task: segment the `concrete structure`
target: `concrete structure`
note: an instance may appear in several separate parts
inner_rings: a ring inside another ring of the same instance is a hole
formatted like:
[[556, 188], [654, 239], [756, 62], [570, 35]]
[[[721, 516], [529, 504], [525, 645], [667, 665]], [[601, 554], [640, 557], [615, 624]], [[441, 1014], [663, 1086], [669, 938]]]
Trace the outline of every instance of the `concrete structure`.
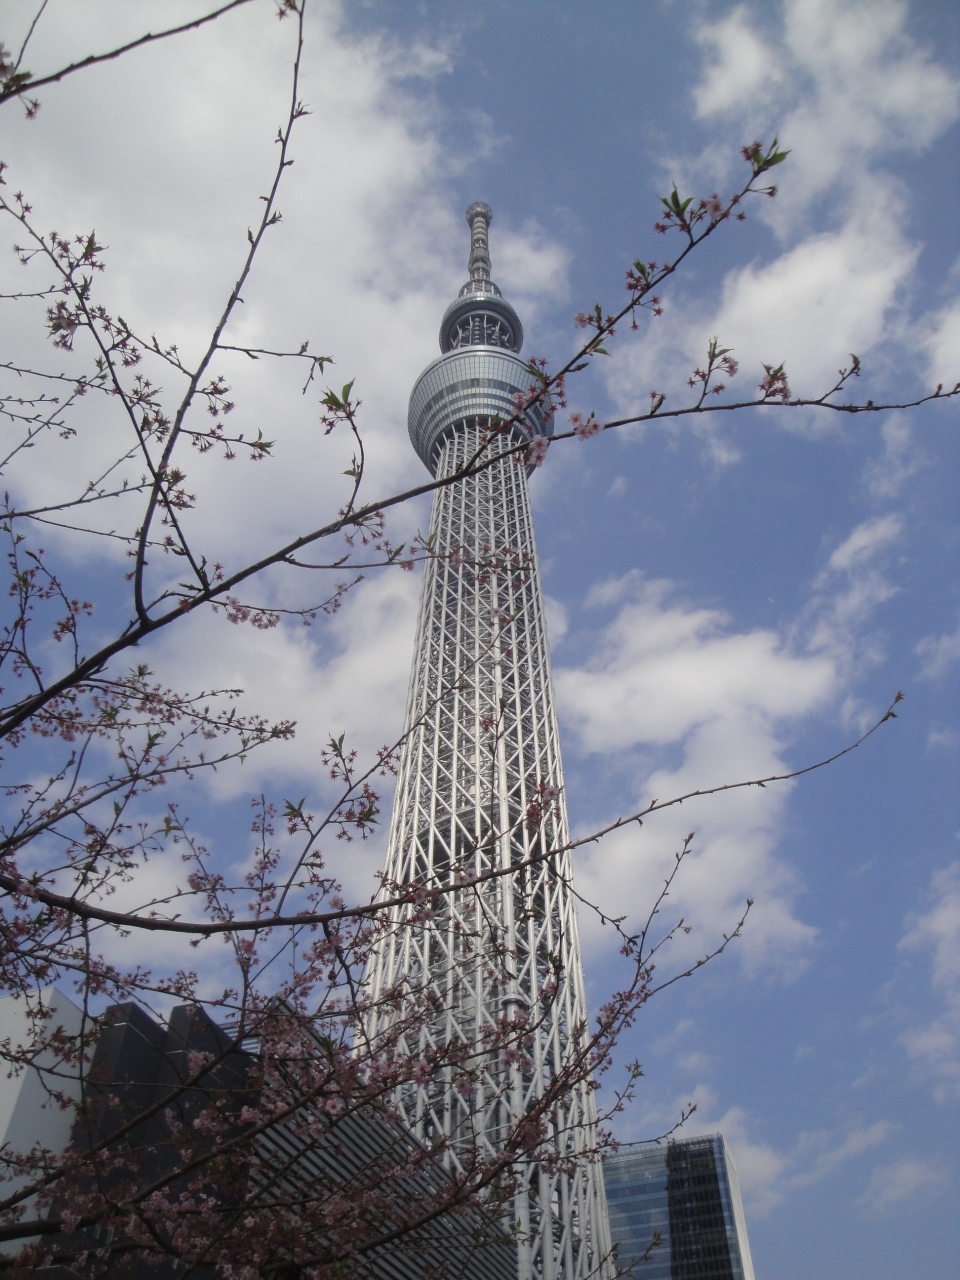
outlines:
[[[58, 1156], [69, 1143], [75, 1115], [72, 1105], [65, 1107], [51, 1095], [55, 1093], [75, 1104], [80, 1098], [79, 1077], [74, 1067], [64, 1065], [52, 1050], [46, 1050], [33, 1057], [32, 1063], [18, 1074], [9, 1073], [9, 1068], [0, 1073], [0, 1198], [7, 1197], [24, 1184], [25, 1179], [17, 1175], [5, 1157], [24, 1156], [36, 1146]], [[11, 1053], [16, 1054], [19, 1046], [29, 1054], [32, 1039], [33, 1023], [26, 999], [14, 996], [0, 997], [0, 1042], [8, 1041]], [[44, 1037], [60, 1028], [67, 1037], [79, 1036], [82, 1024], [82, 1010], [54, 987], [39, 992], [34, 999], [34, 1008], [42, 1006], [48, 1015], [42, 1025]], [[19, 1249], [19, 1244], [0, 1242], [0, 1252], [11, 1253]], [[31, 1217], [32, 1201], [26, 1201], [25, 1217]]]
[[736, 1170], [721, 1134], [621, 1152], [604, 1160], [604, 1170], [612, 1239], [618, 1248], [618, 1264], [636, 1280], [755, 1280]]
[[[512, 455], [435, 494], [430, 530], [435, 553], [425, 568], [402, 754], [385, 870], [394, 881], [458, 887], [443, 898], [430, 925], [403, 927], [411, 908], [397, 908], [391, 940], [378, 951], [369, 973], [372, 997], [402, 981], [430, 989], [440, 1014], [421, 1023], [412, 1054], [439, 1044], [475, 1043], [502, 1019], [536, 1009], [559, 961], [560, 990], [551, 1010], [533, 1034], [529, 1067], [488, 1056], [476, 1094], [468, 1097], [439, 1078], [410, 1089], [399, 1099], [406, 1123], [421, 1136], [449, 1135], [454, 1162], [458, 1140], [484, 1143], [491, 1154], [568, 1059], [570, 1030], [588, 1022], [569, 854], [479, 885], [472, 882], [490, 870], [505, 870], [568, 842], [561, 762], [545, 624], [525, 468]], [[553, 432], [552, 412], [530, 407], [523, 422], [487, 441], [491, 421], [510, 419], [533, 377], [519, 355], [524, 333], [516, 312], [490, 278], [488, 206], [474, 203], [466, 213], [471, 230], [470, 277], [442, 318], [439, 357], [420, 376], [410, 398], [408, 424], [412, 444], [434, 476], [451, 475], [483, 448], [496, 456], [512, 444]], [[552, 1120], [551, 1142], [564, 1163], [550, 1170], [530, 1164], [515, 1206], [521, 1280], [580, 1280], [605, 1275], [609, 1241], [600, 1165], [576, 1156], [594, 1143], [594, 1097], [586, 1082], [573, 1089]], [[373, 1037], [392, 1023], [387, 1012], [370, 1020]], [[542, 826], [526, 818], [547, 797]]]

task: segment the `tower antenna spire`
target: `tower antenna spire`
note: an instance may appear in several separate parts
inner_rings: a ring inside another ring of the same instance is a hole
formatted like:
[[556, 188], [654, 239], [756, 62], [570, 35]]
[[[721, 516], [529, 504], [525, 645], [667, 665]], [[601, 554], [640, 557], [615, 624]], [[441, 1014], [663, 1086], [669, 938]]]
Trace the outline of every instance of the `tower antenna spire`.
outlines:
[[[515, 353], [520, 351], [523, 341], [523, 329], [518, 315], [491, 277], [491, 264], [489, 252], [489, 226], [493, 216], [490, 206], [482, 202], [474, 202], [467, 208], [465, 216], [470, 229], [469, 276], [444, 314], [439, 335], [441, 351], [445, 353], [468, 346], [498, 347]], [[425, 457], [428, 467], [434, 463]]]
[[490, 206], [482, 202], [474, 202], [468, 207], [465, 217], [471, 229], [471, 245], [468, 266], [471, 281], [489, 281], [491, 277], [491, 265], [489, 251], [488, 229], [493, 216]]

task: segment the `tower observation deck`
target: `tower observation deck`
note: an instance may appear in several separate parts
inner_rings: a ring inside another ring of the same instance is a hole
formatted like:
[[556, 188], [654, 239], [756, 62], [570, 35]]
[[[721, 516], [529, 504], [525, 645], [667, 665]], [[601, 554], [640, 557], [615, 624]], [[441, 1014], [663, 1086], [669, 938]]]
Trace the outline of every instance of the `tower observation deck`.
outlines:
[[[373, 956], [368, 976], [374, 1011], [379, 994], [404, 985], [430, 994], [430, 1009], [401, 1047], [420, 1054], [442, 1045], [478, 1045], [504, 1021], [523, 1020], [532, 1028], [524, 1055], [480, 1054], [475, 1092], [458, 1090], [436, 1076], [404, 1091], [399, 1103], [405, 1122], [424, 1138], [449, 1137], [448, 1160], [456, 1164], [459, 1150], [495, 1152], [570, 1061], [573, 1040], [588, 1025], [569, 851], [525, 867], [521, 863], [568, 843], [559, 742], [526, 470], [509, 454], [479, 473], [436, 491], [431, 518], [432, 554], [426, 563], [386, 867], [390, 881], [459, 887], [439, 898], [430, 922], [401, 927], [414, 906], [395, 908], [395, 923]], [[442, 317], [439, 358], [422, 373], [411, 394], [408, 421], [411, 442], [425, 465], [438, 478], [454, 474], [483, 447], [493, 455], [524, 439], [553, 432], [552, 414], [533, 406], [520, 423], [488, 440], [490, 421], [511, 419], [532, 375], [518, 354], [524, 338], [520, 319], [491, 278], [488, 238], [491, 208], [476, 202], [466, 212], [471, 231], [469, 279]], [[547, 1157], [525, 1164], [514, 1204], [519, 1280], [586, 1280], [608, 1274], [609, 1232], [601, 1166], [583, 1155], [594, 1147], [596, 1118], [592, 1089], [586, 1080], [573, 1085], [547, 1117]], [[396, 1015], [372, 1013], [369, 1027], [374, 1038]], [[537, 825], [526, 817], [545, 795], [552, 798]], [[474, 883], [479, 876], [513, 867], [515, 873]]]

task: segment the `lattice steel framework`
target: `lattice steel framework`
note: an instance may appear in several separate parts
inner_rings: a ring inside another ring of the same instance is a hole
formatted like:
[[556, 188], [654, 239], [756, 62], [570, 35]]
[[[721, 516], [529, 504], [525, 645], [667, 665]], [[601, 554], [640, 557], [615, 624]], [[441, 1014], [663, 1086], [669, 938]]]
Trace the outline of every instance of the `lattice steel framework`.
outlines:
[[[469, 882], [492, 867], [505, 868], [568, 841], [560, 755], [542, 600], [525, 470], [509, 455], [478, 475], [436, 492], [431, 525], [434, 551], [424, 575], [406, 721], [409, 732], [402, 754], [385, 869], [391, 880], [462, 886], [446, 897], [429, 925], [403, 928], [404, 908], [370, 968], [371, 996], [402, 982], [430, 987], [440, 1014], [420, 1025], [413, 1053], [437, 1043], [476, 1042], [501, 1019], [536, 1010], [546, 984], [559, 975], [559, 991], [524, 1064], [491, 1054], [472, 1098], [434, 1079], [400, 1098], [405, 1120], [420, 1134], [448, 1134], [455, 1160], [458, 1141], [481, 1142], [491, 1153], [567, 1059], [572, 1037], [587, 1020], [569, 854], [478, 886]], [[505, 420], [514, 413], [514, 396], [532, 380], [519, 357], [523, 329], [513, 309], [489, 277], [488, 206], [475, 204], [466, 213], [472, 232], [469, 280], [442, 320], [441, 357], [422, 374], [411, 396], [409, 428], [417, 452], [436, 476], [449, 475], [474, 454], [495, 413]], [[530, 1166], [516, 1203], [520, 1279], [579, 1280], [606, 1273], [609, 1233], [600, 1165], [575, 1156], [593, 1145], [596, 1117], [592, 1091], [586, 1083], [576, 1086], [555, 1118], [552, 1139], [562, 1173]], [[559, 797], [532, 833], [524, 819], [531, 802], [539, 801], [546, 786]], [[553, 420], [538, 412], [529, 430], [549, 435]]]

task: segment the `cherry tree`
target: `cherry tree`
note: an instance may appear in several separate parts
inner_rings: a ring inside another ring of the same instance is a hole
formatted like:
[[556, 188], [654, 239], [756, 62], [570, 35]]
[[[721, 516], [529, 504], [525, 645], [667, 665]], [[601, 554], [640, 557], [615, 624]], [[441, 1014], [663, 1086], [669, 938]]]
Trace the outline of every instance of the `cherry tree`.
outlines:
[[[530, 360], [530, 383], [509, 420], [493, 420], [479, 449], [455, 474], [390, 491], [373, 490], [357, 386], [325, 387], [331, 358], [309, 347], [248, 347], [236, 338], [237, 313], [267, 238], [284, 234], [277, 202], [305, 114], [301, 80], [308, 0], [281, 0], [272, 7], [291, 29], [289, 103], [257, 225], [238, 237], [236, 277], [198, 357], [129, 323], [101, 302], [101, 277], [112, 261], [92, 230], [51, 231], [12, 171], [0, 164], [0, 214], [17, 241], [2, 301], [47, 340], [46, 359], [1, 364], [2, 466], [9, 479], [0, 514], [9, 582], [0, 650], [4, 768], [0, 861], [0, 970], [3, 994], [19, 997], [30, 1016], [30, 1035], [0, 1044], [6, 1068], [18, 1073], [41, 1061], [50, 1105], [76, 1109], [75, 1139], [66, 1150], [4, 1151], [0, 1157], [0, 1240], [22, 1249], [5, 1257], [24, 1276], [55, 1257], [104, 1275], [131, 1256], [248, 1278], [300, 1267], [304, 1275], [364, 1274], [384, 1252], [419, 1254], [443, 1239], [444, 1224], [467, 1224], [479, 1242], [497, 1238], [523, 1162], [546, 1159], [545, 1121], [572, 1088], [603, 1077], [620, 1035], [649, 999], [726, 949], [744, 925], [745, 913], [694, 965], [671, 970], [662, 956], [684, 923], [666, 915], [666, 898], [694, 838], [689, 836], [641, 931], [631, 934], [604, 904], [582, 903], [619, 931], [629, 978], [576, 1035], [567, 1066], [493, 1157], [477, 1144], [441, 1175], [446, 1139], [416, 1145], [398, 1127], [395, 1100], [405, 1086], [445, 1071], [450, 1087], [468, 1092], [491, 1055], [524, 1056], [531, 1031], [556, 997], [556, 985], [525, 1021], [504, 1018], [489, 1035], [421, 1057], [404, 1051], [405, 1032], [429, 1013], [429, 994], [413, 980], [379, 997], [391, 1010], [390, 1033], [369, 1041], [366, 960], [392, 929], [418, 929], [462, 885], [382, 882], [373, 902], [347, 901], [338, 872], [340, 851], [374, 832], [404, 739], [394, 739], [363, 759], [342, 733], [330, 737], [324, 757], [333, 797], [252, 797], [252, 853], [239, 876], [193, 833], [189, 798], [206, 775], [292, 738], [295, 724], [258, 715], [235, 688], [172, 689], [151, 672], [151, 645], [160, 636], [185, 637], [191, 619], [263, 629], [325, 624], [365, 574], [408, 571], [438, 554], [427, 536], [399, 539], [390, 530], [393, 510], [498, 463], [506, 450], [524, 467], [629, 424], [721, 412], [820, 410], [856, 415], [958, 395], [957, 385], [895, 407], [850, 398], [861, 364], [852, 355], [817, 397], [794, 397], [782, 362], [744, 374], [718, 335], [689, 377], [689, 399], [675, 405], [655, 386], [630, 415], [609, 422], [568, 406], [579, 374], [606, 355], [620, 330], [662, 310], [662, 299], [688, 258], [747, 218], [751, 201], [775, 197], [771, 175], [789, 156], [776, 141], [743, 146], [744, 180], [733, 193], [684, 196], [673, 186], [651, 228], [650, 248], [626, 267], [624, 299], [578, 312], [575, 354], [558, 361]], [[238, 359], [297, 365], [304, 393], [316, 396], [318, 441], [351, 440], [353, 458], [333, 509], [248, 562], [223, 563], [203, 545], [189, 476], [198, 454], [269, 469], [275, 442], [237, 427], [228, 368]], [[206, 1051], [189, 1054], [178, 1079], [147, 1110], [122, 1106], [97, 1078], [92, 1058], [107, 1006], [132, 1001], [156, 1008], [182, 1003], [220, 1028]], [[57, 82], [156, 40], [182, 36], [251, 0], [233, 0], [194, 20], [40, 74], [26, 71], [29, 47], [0, 53], [0, 106], [35, 117]], [[44, 505], [29, 504], [18, 492], [16, 471], [38, 446], [77, 453], [103, 420], [123, 443], [108, 463]], [[365, 1164], [335, 1177], [322, 1159], [363, 1124], [378, 1137]], [[57, 1028], [39, 993], [54, 983], [72, 991], [83, 1013], [78, 1035]], [[541, 863], [690, 797], [676, 796], [617, 817], [589, 836], [530, 857]], [[529, 572], [508, 547], [492, 547], [484, 560], [448, 551], [462, 573]], [[158, 863], [180, 867], [175, 888], [130, 906], [139, 874]], [[124, 553], [104, 563], [101, 595], [76, 583], [79, 554], [95, 558], [104, 540]], [[144, 937], [168, 939], [178, 959], [166, 968], [125, 961]], [[299, 573], [299, 602], [280, 606], [269, 593], [272, 572]], [[142, 1135], [149, 1122], [164, 1165], [144, 1174]], [[692, 794], [767, 785], [809, 770], [733, 781]], [[563, 424], [549, 440], [527, 425], [549, 408]], [[536, 831], [555, 798], [546, 794], [520, 820]], [[639, 1069], [609, 1101], [605, 1118], [628, 1102]], [[306, 1145], [285, 1163], [278, 1153], [293, 1133]], [[308, 1186], [296, 1165], [309, 1157], [321, 1162]], [[807, 768], [820, 768], [858, 746], [863, 738]], [[613, 1140], [601, 1129], [596, 1155]]]

